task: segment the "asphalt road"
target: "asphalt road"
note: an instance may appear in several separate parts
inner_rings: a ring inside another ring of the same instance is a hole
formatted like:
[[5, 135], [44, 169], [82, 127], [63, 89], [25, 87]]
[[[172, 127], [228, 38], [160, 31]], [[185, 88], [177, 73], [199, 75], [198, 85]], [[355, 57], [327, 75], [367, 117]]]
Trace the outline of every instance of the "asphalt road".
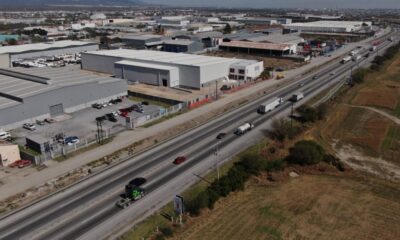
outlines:
[[[217, 142], [221, 149], [237, 141], [241, 141], [241, 137], [233, 135], [234, 129], [245, 122], [253, 122], [257, 127], [275, 115], [291, 107], [290, 103], [286, 102], [270, 113], [263, 115], [256, 114], [256, 110], [260, 103], [279, 96], [287, 100], [294, 92], [301, 91], [308, 95], [320, 91], [330, 83], [335, 80], [340, 73], [349, 71], [349, 69], [360, 63], [349, 62], [345, 64], [336, 63], [318, 73], [320, 77], [316, 80], [310, 77], [297, 81], [305, 84], [301, 87], [295, 83], [273, 93], [266, 95], [255, 101], [247, 104], [204, 125], [188, 132], [170, 141], [160, 145], [136, 157], [132, 161], [128, 161], [118, 169], [100, 174], [96, 178], [92, 184], [84, 183], [80, 186], [76, 186], [73, 190], [60, 193], [40, 204], [34, 205], [4, 219], [0, 225], [0, 239], [75, 239], [123, 211], [114, 206], [123, 190], [123, 186], [134, 177], [143, 176], [149, 180], [145, 187], [147, 194], [155, 191], [168, 182], [192, 168], [214, 153]], [[184, 164], [177, 166], [172, 164], [173, 159], [179, 155], [184, 155], [189, 159]], [[229, 134], [218, 143], [214, 136], [223, 131]], [[328, 75], [332, 71], [336, 72], [334, 76]], [[145, 198], [139, 201], [146, 201], [146, 196]]]

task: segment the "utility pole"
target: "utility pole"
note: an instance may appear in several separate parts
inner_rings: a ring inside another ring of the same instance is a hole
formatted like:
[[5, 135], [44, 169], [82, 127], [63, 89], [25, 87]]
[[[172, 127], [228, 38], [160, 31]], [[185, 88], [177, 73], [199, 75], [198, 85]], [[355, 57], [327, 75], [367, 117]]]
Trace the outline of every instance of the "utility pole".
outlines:
[[97, 127], [97, 139], [99, 144], [102, 144], [103, 142], [103, 132], [102, 125], [102, 121], [96, 121]]
[[217, 79], [215, 83], [216, 83], [215, 87], [216, 86], [215, 92], [216, 100], [218, 100], [218, 82]]

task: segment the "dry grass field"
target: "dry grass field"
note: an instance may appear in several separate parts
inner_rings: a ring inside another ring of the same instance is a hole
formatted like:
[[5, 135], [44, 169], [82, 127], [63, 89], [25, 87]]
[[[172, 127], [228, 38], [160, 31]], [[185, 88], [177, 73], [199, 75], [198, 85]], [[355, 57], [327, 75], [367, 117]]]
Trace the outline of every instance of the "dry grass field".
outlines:
[[262, 183], [251, 180], [244, 192], [233, 193], [230, 197], [220, 200], [212, 211], [206, 210], [201, 216], [190, 221], [187, 226], [179, 230], [173, 239], [209, 240], [282, 239], [376, 239], [398, 239], [400, 235], [400, 185], [368, 179], [363, 177], [343, 176], [301, 175], [300, 177], [281, 182], [269, 183]]

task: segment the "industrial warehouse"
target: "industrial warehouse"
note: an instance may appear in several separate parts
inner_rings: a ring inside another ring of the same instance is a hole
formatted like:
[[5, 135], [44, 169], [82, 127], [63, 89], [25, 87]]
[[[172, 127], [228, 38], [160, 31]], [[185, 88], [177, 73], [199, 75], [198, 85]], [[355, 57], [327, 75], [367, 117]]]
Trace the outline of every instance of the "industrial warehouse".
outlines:
[[130, 82], [139, 82], [158, 86], [175, 87], [181, 87], [195, 89], [199, 89], [220, 80], [227, 79], [229, 71], [230, 65], [240, 60], [234, 59], [177, 53], [143, 50], [121, 50], [99, 51], [82, 53], [82, 69], [112, 74], [117, 77], [128, 80]]
[[105, 101], [122, 96], [127, 95], [127, 85], [125, 80], [110, 77], [106, 75], [97, 74], [81, 70], [78, 66], [69, 66], [62, 68], [13, 68], [12, 70], [0, 69], [0, 127], [7, 129], [19, 127], [25, 122], [31, 122], [35, 120], [59, 116], [65, 113], [71, 113], [91, 106], [92, 103]]
[[364, 27], [371, 27], [372, 23], [371, 22], [349, 21], [314, 21], [316, 22], [294, 23], [284, 25], [284, 32], [318, 32], [339, 33], [346, 33], [355, 32], [360, 30]]
[[79, 41], [74, 41], [64, 40], [66, 41], [61, 41], [42, 43], [31, 44], [12, 46], [6, 46], [0, 48], [0, 68], [9, 68], [13, 66], [13, 62], [22, 59], [34, 58], [43, 57], [51, 57], [60, 55], [65, 54], [76, 54], [87, 51], [93, 51], [98, 50], [98, 43]]

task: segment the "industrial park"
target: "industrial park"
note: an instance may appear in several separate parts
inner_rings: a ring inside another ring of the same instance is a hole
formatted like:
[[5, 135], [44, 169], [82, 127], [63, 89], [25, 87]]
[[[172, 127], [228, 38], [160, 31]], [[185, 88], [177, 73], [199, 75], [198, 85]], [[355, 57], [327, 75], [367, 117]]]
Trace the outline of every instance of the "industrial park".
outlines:
[[[396, 197], [400, 176], [400, 90], [398, 69], [400, 58], [400, 7], [391, 9], [320, 8], [275, 8], [211, 7], [176, 7], [167, 3], [115, 0], [102, 4], [95, 0], [77, 1], [77, 5], [60, 1], [39, 0], [40, 4], [20, 1], [0, 3], [0, 60], [0, 239], [270, 239], [363, 239], [369, 230], [374, 239], [392, 239], [400, 236], [400, 232], [395, 229], [399, 219], [390, 220], [385, 231], [379, 233], [380, 225], [389, 220], [380, 216], [371, 224], [366, 214], [379, 215], [374, 204], [390, 205], [381, 214], [400, 214], [400, 202], [394, 197], [383, 200], [376, 187]], [[339, 217], [348, 213], [355, 226], [341, 227]], [[314, 215], [326, 223], [332, 220], [332, 229], [315, 224]], [[360, 201], [359, 214], [352, 209], [354, 201]], [[363, 194], [356, 200], [353, 190]], [[257, 192], [257, 197], [249, 197], [250, 192]], [[363, 224], [374, 225], [367, 230]]]

